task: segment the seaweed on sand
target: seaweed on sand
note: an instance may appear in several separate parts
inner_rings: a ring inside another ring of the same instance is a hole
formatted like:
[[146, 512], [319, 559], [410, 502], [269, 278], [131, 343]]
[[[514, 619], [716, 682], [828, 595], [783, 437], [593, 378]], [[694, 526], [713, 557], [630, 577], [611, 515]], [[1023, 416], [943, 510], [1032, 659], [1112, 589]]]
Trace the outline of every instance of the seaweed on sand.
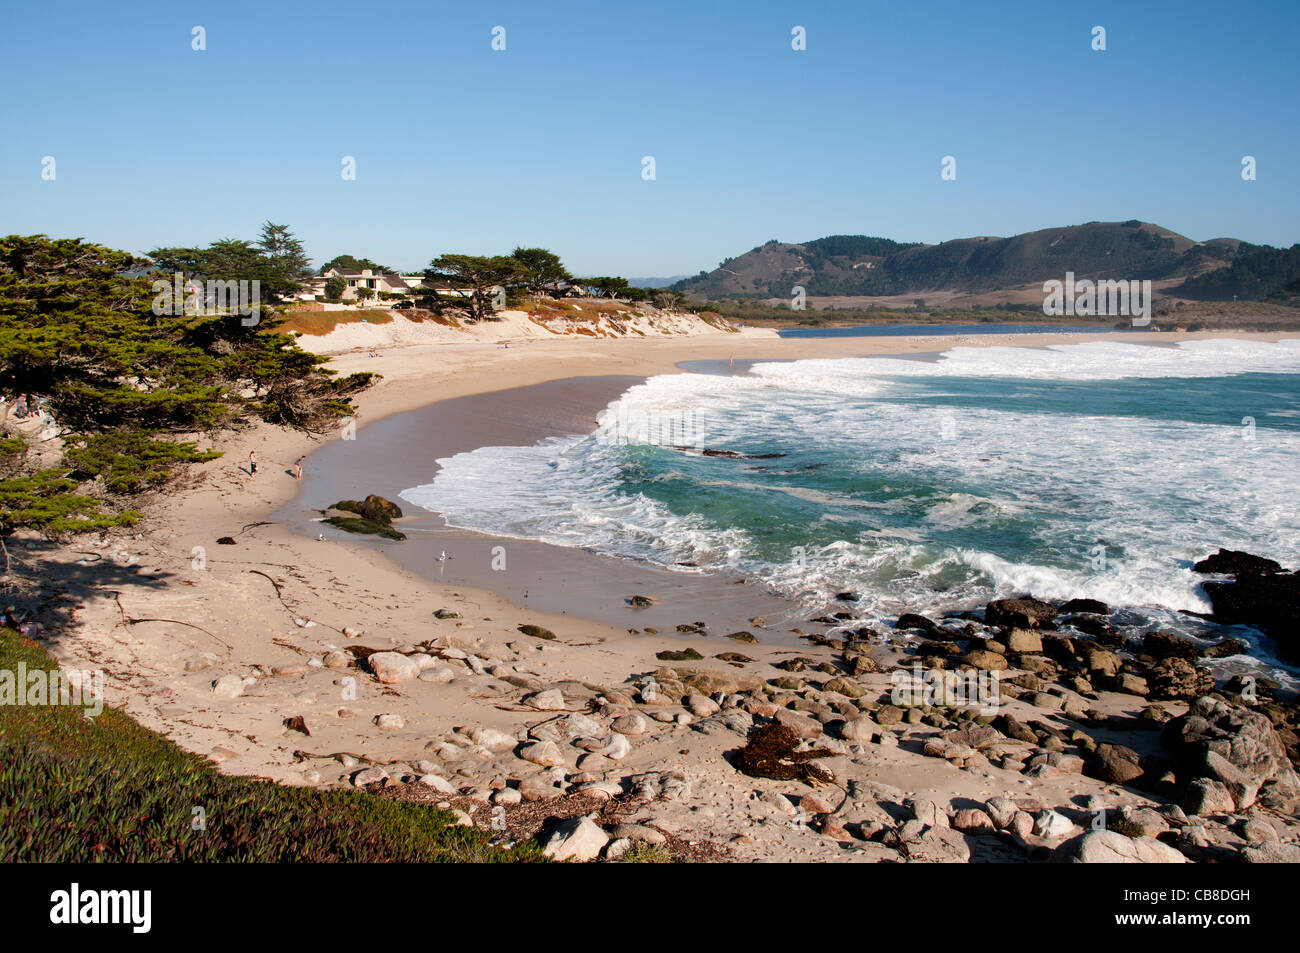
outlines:
[[794, 750], [801, 739], [789, 726], [777, 723], [757, 726], [751, 730], [746, 745], [737, 751], [735, 766], [747, 776], [781, 780], [798, 779], [811, 784], [832, 782], [833, 778], [829, 771], [813, 763], [814, 759], [834, 756], [834, 752], [826, 749]]

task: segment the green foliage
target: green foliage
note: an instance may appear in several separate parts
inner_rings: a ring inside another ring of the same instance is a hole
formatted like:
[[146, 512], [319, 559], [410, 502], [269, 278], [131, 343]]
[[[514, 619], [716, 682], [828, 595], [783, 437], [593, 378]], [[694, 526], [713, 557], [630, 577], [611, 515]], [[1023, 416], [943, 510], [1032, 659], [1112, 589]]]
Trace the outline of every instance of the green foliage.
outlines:
[[360, 271], [368, 269], [375, 273], [394, 273], [394, 270], [378, 264], [366, 258], [357, 258], [347, 254], [337, 256], [321, 266], [318, 273], [322, 275], [334, 268], [341, 269], [351, 269]]
[[[79, 483], [101, 478], [93, 493], [127, 493], [160, 486], [176, 468], [211, 456], [197, 453], [192, 443], [172, 443], [176, 436], [236, 426], [249, 415], [320, 433], [351, 412], [350, 396], [369, 384], [371, 374], [339, 378], [319, 366], [327, 360], [298, 349], [289, 337], [269, 330], [277, 319], [272, 313], [259, 326], [245, 326], [237, 314], [193, 315], [158, 306], [144, 260], [78, 239], [51, 240], [40, 235], [0, 237], [0, 392], [37, 394], [59, 426], [66, 458], [62, 467], [41, 469], [18, 462], [18, 447], [6, 452], [9, 476], [0, 489], [0, 520], [8, 527], [26, 526], [54, 533], [105, 526], [135, 517], [104, 512]], [[246, 266], [261, 268], [269, 261], [286, 276], [300, 269], [300, 249], [285, 227], [266, 224], [260, 251], [243, 242], [221, 241], [194, 257], [185, 250], [167, 250], [166, 265], [182, 270], [193, 267], [190, 258], [228, 280]]]
[[625, 297], [629, 296], [631, 287], [627, 279], [620, 277], [603, 276], [579, 279], [580, 284], [597, 290], [600, 296], [612, 298], [617, 298], [621, 295]]
[[346, 290], [346, 281], [341, 275], [335, 275], [326, 280], [325, 286], [325, 295], [327, 299], [340, 299]]
[[268, 222], [264, 223], [257, 243], [235, 239], [221, 239], [204, 248], [160, 248], [152, 250], [148, 255], [165, 277], [179, 272], [185, 280], [259, 281], [262, 298], [268, 301], [280, 301], [300, 291], [303, 279], [312, 274], [301, 242], [293, 236], [287, 226]]
[[1230, 300], [1235, 297], [1244, 300], [1260, 300], [1272, 296], [1287, 298], [1300, 294], [1300, 243], [1285, 249], [1253, 245], [1243, 243], [1229, 265], [1188, 279], [1173, 292], [1184, 297], [1201, 300]]
[[557, 255], [545, 249], [516, 247], [511, 256], [519, 263], [523, 272], [522, 281], [530, 293], [538, 294], [547, 286], [559, 282], [571, 280], [571, 276]]
[[79, 481], [102, 479], [105, 489], [114, 493], [135, 493], [148, 488], [157, 488], [166, 483], [179, 465], [216, 459], [220, 452], [197, 450], [194, 443], [159, 439], [149, 432], [120, 428], [83, 437], [79, 446], [67, 447], [64, 458], [73, 468], [71, 476]]
[[[456, 825], [451, 815], [421, 805], [384, 799], [360, 791], [318, 790], [221, 775], [206, 760], [186, 752], [109, 706], [91, 721], [72, 705], [12, 706], [0, 706], [0, 860], [7, 862], [340, 862], [544, 862], [535, 843], [508, 850], [491, 847], [484, 832]], [[54, 671], [58, 666], [39, 646], [7, 629], [0, 629], [0, 668], [14, 670], [21, 661], [30, 671]], [[194, 830], [195, 806], [203, 809], [205, 829]]]
[[[514, 257], [500, 256], [487, 257], [458, 254], [445, 254], [433, 260], [424, 274], [424, 291], [421, 298], [440, 310], [448, 306], [465, 308], [474, 322], [491, 316], [493, 312], [493, 289], [500, 287], [505, 289], [522, 284], [526, 277], [524, 267]], [[470, 293], [465, 296], [446, 297], [436, 293], [435, 288], [462, 289]]]
[[53, 535], [135, 524], [140, 514], [131, 510], [115, 513], [104, 512], [102, 500], [77, 492], [78, 483], [68, 477], [67, 468], [45, 468], [23, 475], [0, 480], [0, 535], [6, 535], [20, 528], [35, 528]]

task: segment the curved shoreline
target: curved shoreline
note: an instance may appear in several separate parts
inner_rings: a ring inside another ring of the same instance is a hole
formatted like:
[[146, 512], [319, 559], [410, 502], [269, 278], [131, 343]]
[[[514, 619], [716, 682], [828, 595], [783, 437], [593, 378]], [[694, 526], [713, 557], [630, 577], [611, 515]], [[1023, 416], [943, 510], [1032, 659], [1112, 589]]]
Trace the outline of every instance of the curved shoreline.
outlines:
[[[322, 666], [321, 657], [348, 648], [395, 649], [430, 643], [500, 661], [500, 670], [542, 684], [625, 686], [630, 675], [656, 672], [660, 652], [698, 649], [708, 670], [735, 678], [767, 679], [793, 655], [829, 658], [829, 649], [812, 645], [791, 646], [756, 626], [756, 645], [673, 632], [632, 636], [622, 627], [518, 605], [490, 590], [430, 581], [358, 539], [313, 540], [287, 524], [264, 522], [298, 497], [299, 486], [286, 471], [294, 458], [327, 442], [261, 425], [222, 441], [223, 458], [195, 467], [192, 482], [167, 496], [135, 532], [48, 551], [48, 585], [74, 593], [75, 613], [43, 619], [50, 648], [66, 667], [103, 669], [107, 701], [187, 749], [217, 760], [224, 771], [300, 784], [344, 784], [351, 775], [329, 752], [355, 752], [382, 764], [413, 764], [466, 725], [516, 734], [546, 713], [520, 714], [514, 683], [464, 670], [448, 685], [413, 680], [394, 687], [355, 677], [354, 698], [344, 694], [346, 672]], [[379, 370], [387, 378], [360, 397], [357, 442], [364, 448], [367, 428], [397, 413], [454, 398], [576, 377], [678, 373], [680, 361], [910, 353], [984, 342], [940, 337], [811, 341], [722, 334], [671, 340], [557, 340], [504, 349], [491, 345], [441, 345], [395, 350], [376, 360], [363, 352], [331, 361], [336, 370]], [[700, 781], [702, 800], [657, 808], [659, 822], [703, 836], [755, 835], [738, 853], [748, 859], [846, 859], [832, 839], [812, 840], [787, 826], [752, 827], [753, 792], [790, 786], [737, 776], [721, 757], [736, 738], [654, 729], [614, 771], [656, 770], [668, 763]], [[980, 796], [991, 781], [899, 747], [877, 754], [872, 780], [933, 796]], [[1073, 775], [1036, 783], [1035, 790], [1053, 803], [1103, 790], [1101, 783]], [[246, 690], [233, 700], [214, 695], [213, 682], [228, 673], [245, 678]], [[506, 755], [479, 768], [516, 777], [536, 768]], [[1134, 696], [1107, 697], [1097, 704], [1109, 710], [1133, 712]], [[525, 623], [554, 631], [554, 642], [520, 636]], [[238, 469], [254, 449], [264, 465], [255, 479]], [[376, 727], [377, 716], [392, 713], [405, 721], [398, 731]], [[311, 728], [310, 741], [283, 723], [300, 715]], [[1075, 342], [1031, 334], [1020, 346]], [[485, 778], [466, 773], [458, 783], [484, 790]], [[737, 648], [748, 661], [709, 659]], [[304, 491], [319, 477], [309, 457]], [[889, 690], [886, 676], [873, 676], [872, 691]], [[996, 335], [985, 342], [1008, 347], [1011, 336]], [[1150, 334], [1153, 343], [1170, 343], [1171, 334]], [[86, 550], [102, 556], [87, 571]], [[1019, 775], [1010, 775], [997, 786], [1020, 784]], [[1296, 335], [1247, 335], [1265, 341]], [[458, 615], [436, 619], [440, 608]], [[215, 544], [228, 535], [236, 545]]]

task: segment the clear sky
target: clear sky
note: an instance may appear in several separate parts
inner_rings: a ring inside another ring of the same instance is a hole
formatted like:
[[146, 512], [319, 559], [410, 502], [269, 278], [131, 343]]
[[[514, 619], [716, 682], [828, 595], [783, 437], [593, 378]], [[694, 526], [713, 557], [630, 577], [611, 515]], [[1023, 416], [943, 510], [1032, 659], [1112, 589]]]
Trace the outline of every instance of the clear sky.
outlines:
[[[444, 252], [507, 253], [517, 244], [549, 246], [577, 273], [655, 276], [697, 272], [772, 238], [795, 242], [843, 232], [929, 242], [1100, 220], [1146, 219], [1199, 240], [1227, 236], [1284, 247], [1300, 240], [1300, 80], [1295, 45], [1300, 29], [1300, 1], [974, 2], [852, 0], [848, 2], [436, 2], [63, 2], [6, 3], [0, 15], [0, 232], [77, 236], [133, 251], [254, 235], [265, 218], [291, 225], [317, 263], [345, 252], [409, 270]], [[1245, 154], [1257, 158], [1257, 181], [1240, 177]], [[956, 181], [939, 177], [945, 155], [956, 157]], [[1106, 51], [1090, 49], [1095, 25], [1106, 27]], [[806, 50], [790, 48], [795, 25], [806, 29]], [[356, 180], [341, 177], [343, 156], [355, 156]], [[206, 30], [206, 51], [191, 49], [195, 25]], [[655, 157], [655, 181], [642, 178], [642, 157]], [[505, 27], [505, 52], [491, 49], [495, 26]], [[45, 156], [55, 158], [55, 180], [40, 177]]]

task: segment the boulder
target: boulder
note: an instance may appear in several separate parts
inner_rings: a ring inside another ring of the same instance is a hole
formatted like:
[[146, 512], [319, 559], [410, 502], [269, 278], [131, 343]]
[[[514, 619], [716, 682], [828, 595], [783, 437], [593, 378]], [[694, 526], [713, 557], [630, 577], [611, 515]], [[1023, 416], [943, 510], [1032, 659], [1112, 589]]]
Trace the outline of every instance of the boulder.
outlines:
[[987, 604], [985, 611], [985, 623], [991, 626], [1001, 625], [1024, 628], [1035, 628], [1052, 621], [1058, 613], [1056, 608], [1045, 602], [1030, 598], [1022, 599], [998, 599]]
[[1122, 663], [1120, 657], [1112, 652], [1092, 644], [1086, 644], [1080, 649], [1086, 669], [1090, 672], [1113, 678], [1119, 673]]
[[241, 696], [244, 691], [244, 681], [239, 675], [227, 674], [221, 676], [212, 683], [212, 693], [216, 698], [229, 700]]
[[1222, 624], [1250, 624], [1262, 629], [1278, 642], [1283, 652], [1293, 658], [1300, 657], [1300, 641], [1296, 638], [1300, 630], [1300, 572], [1287, 572], [1275, 561], [1243, 552], [1222, 550], [1197, 563], [1195, 568], [1198, 572], [1233, 575], [1233, 581], [1207, 581], [1202, 586], [1213, 607], [1212, 619]]
[[385, 523], [402, 517], [402, 510], [394, 503], [381, 496], [370, 494], [363, 501], [347, 500], [340, 501], [329, 508], [354, 513], [365, 519]]
[[565, 760], [558, 746], [553, 741], [541, 741], [526, 745], [519, 751], [518, 758], [546, 767], [553, 767], [565, 765]]
[[1148, 680], [1151, 696], [1160, 699], [1191, 699], [1211, 692], [1214, 688], [1214, 677], [1208, 669], [1195, 666], [1192, 662], [1182, 658], [1171, 657], [1163, 659], [1152, 668]]
[[1074, 598], [1063, 604], [1060, 608], [1061, 613], [1083, 613], [1099, 615], [1109, 615], [1111, 610], [1107, 604], [1098, 600], [1085, 598]]
[[1127, 783], [1141, 777], [1144, 772], [1139, 754], [1132, 749], [1122, 745], [1102, 743], [1086, 759], [1085, 773], [1092, 777], [1111, 783]]
[[406, 656], [396, 652], [379, 652], [371, 654], [365, 661], [379, 682], [386, 683], [394, 683], [414, 678], [419, 675], [421, 670], [417, 662]]
[[1070, 863], [1189, 863], [1188, 859], [1178, 851], [1152, 838], [1130, 838], [1114, 831], [1102, 830], [1089, 832], [1059, 845], [1053, 855], [1053, 860]]
[[1020, 653], [1041, 653], [1043, 649], [1042, 639], [1040, 633], [1033, 629], [1021, 628], [1011, 628], [1004, 637], [1008, 651]]
[[609, 841], [609, 837], [602, 828], [589, 818], [584, 817], [566, 819], [556, 829], [547, 840], [542, 853], [555, 860], [572, 860], [576, 862], [586, 862], [596, 859]]
[[932, 826], [924, 829], [917, 837], [906, 842], [904, 846], [908, 862], [935, 863], [967, 863], [970, 859], [970, 847], [964, 834], [944, 826]]
[[1243, 574], [1264, 574], [1282, 572], [1282, 566], [1274, 560], [1254, 555], [1241, 551], [1237, 551], [1220, 548], [1216, 553], [1194, 564], [1193, 568], [1197, 573], [1234, 575]]
[[1150, 631], [1143, 636], [1142, 652], [1156, 659], [1175, 658], [1194, 660], [1199, 656], [1198, 646], [1190, 639], [1175, 633], [1160, 631]]
[[989, 815], [983, 810], [976, 808], [966, 808], [957, 811], [953, 816], [950, 822], [952, 828], [968, 835], [984, 835], [997, 833], [995, 826]]
[[[1283, 742], [1266, 715], [1212, 696], [1204, 696], [1194, 700], [1186, 714], [1168, 722], [1162, 734], [1162, 744], [1174, 756], [1176, 777], [1180, 784], [1189, 784], [1198, 779], [1207, 779], [1226, 785], [1240, 785], [1236, 796], [1253, 797], [1250, 792], [1273, 789], [1280, 795], [1293, 797], [1300, 792], [1300, 782], [1287, 756]], [[1229, 772], [1225, 765], [1235, 768], [1237, 772]]]
[[1002, 655], [990, 651], [977, 649], [969, 652], [961, 659], [963, 663], [977, 669], [987, 671], [1002, 671], [1008, 669], [1009, 665], [1007, 659]]

